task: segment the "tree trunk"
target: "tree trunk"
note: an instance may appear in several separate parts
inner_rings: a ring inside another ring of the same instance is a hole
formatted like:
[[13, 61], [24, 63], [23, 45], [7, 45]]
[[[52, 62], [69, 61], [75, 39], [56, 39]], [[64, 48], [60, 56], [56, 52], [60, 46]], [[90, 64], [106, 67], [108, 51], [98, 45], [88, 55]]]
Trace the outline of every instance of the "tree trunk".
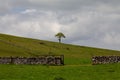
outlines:
[[61, 38], [57, 39], [59, 40], [59, 43], [61, 43]]

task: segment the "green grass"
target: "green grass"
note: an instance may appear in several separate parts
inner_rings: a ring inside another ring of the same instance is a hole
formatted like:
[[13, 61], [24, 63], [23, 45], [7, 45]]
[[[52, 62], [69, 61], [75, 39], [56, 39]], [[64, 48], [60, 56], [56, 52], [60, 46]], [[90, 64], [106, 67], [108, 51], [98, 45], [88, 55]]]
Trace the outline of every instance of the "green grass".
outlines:
[[105, 55], [120, 55], [120, 51], [109, 50], [105, 49], [93, 48], [91, 47], [79, 46], [67, 44], [60, 44], [56, 42], [52, 42], [48, 41], [40, 40], [33, 39], [20, 37], [13, 36], [2, 34], [0, 34], [0, 56], [34, 56], [45, 55], [51, 53], [49, 54], [61, 55], [61, 54], [65, 56], [65, 64], [69, 64], [73, 65], [77, 64], [75, 65], [84, 64], [91, 64], [91, 58], [92, 56]]
[[56, 42], [45, 41], [43, 40], [39, 40], [27, 38], [13, 36], [2, 34], [0, 34], [0, 57], [9, 56], [27, 56], [25, 57], [31, 56], [35, 56], [51, 54], [59, 55], [61, 54], [65, 56], [65, 65], [63, 66], [52, 66], [34, 65], [5, 65], [1, 64], [0, 67], [0, 80], [60, 80], [60, 78], [66, 80], [120, 80], [120, 68], [119, 70], [120, 64], [116, 64], [100, 65], [91, 65], [91, 58], [92, 56], [115, 55], [120, 55], [120, 51], [111, 50], [95, 48], [82, 46], [78, 46], [69, 44], [60, 44]]
[[63, 78], [65, 80], [120, 80], [120, 68], [119, 70], [120, 65], [118, 64], [110, 64], [108, 65], [98, 65], [94, 66], [90, 65], [73, 65], [57, 66], [48, 66], [32, 65], [0, 65], [0, 80], [54, 80], [54, 78]]

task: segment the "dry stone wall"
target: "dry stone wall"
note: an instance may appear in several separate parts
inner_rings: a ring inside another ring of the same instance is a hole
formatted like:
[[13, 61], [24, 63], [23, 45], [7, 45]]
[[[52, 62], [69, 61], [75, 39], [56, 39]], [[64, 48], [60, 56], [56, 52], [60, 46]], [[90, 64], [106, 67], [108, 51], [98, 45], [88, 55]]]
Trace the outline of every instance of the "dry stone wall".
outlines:
[[95, 64], [105, 64], [116, 63], [120, 63], [120, 56], [93, 56], [92, 58], [92, 62], [93, 66]]
[[0, 57], [0, 64], [37, 64], [50, 65], [64, 65], [64, 56], [62, 55], [58, 56], [52, 55], [48, 55], [46, 56], [32, 57]]

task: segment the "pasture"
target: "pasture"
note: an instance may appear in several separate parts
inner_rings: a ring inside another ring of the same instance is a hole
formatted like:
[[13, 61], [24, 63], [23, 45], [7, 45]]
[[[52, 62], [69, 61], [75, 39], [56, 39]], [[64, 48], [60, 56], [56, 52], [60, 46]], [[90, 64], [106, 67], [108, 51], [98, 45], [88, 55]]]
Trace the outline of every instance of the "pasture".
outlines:
[[93, 65], [95, 66], [91, 65], [73, 65], [57, 66], [49, 66], [33, 65], [0, 65], [0, 80], [120, 80], [120, 64], [109, 64], [105, 65]]
[[73, 45], [69, 44], [63, 44], [65, 43], [60, 44], [56, 42], [47, 41], [34, 39], [19, 37], [2, 34], [0, 34], [0, 57], [7, 57], [11, 56], [15, 57], [16, 56], [27, 57], [43, 55], [50, 55], [48, 54], [57, 55], [64, 55], [65, 59], [64, 60], [65, 65], [63, 66], [57, 66], [39, 65], [18, 65], [8, 64], [10, 65], [4, 64], [0, 64], [0, 80], [120, 80], [120, 64], [114, 64], [96, 65], [92, 65], [91, 62], [91, 57], [94, 56], [107, 56], [111, 55], [112, 56], [117, 55], [115, 56], [120, 56], [120, 51], [119, 51], [104, 49], [90, 47]]

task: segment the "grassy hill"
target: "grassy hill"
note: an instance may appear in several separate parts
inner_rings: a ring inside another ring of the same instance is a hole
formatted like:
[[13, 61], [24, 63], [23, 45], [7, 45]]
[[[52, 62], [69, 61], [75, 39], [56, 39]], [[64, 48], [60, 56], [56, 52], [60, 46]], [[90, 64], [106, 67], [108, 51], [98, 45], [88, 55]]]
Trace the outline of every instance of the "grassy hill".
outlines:
[[100, 55], [120, 55], [120, 52], [118, 51], [103, 49], [88, 47], [83, 46], [79, 46], [67, 44], [60, 43], [47, 41], [34, 39], [19, 37], [9, 35], [1, 34], [0, 35], [0, 56], [35, 56], [51, 54], [60, 55], [65, 55], [65, 64], [86, 64], [84, 63], [88, 64], [92, 62], [89, 61], [91, 61], [91, 57], [93, 56]]
[[13, 36], [2, 34], [0, 34], [0, 56], [27, 56], [25, 57], [32, 56], [46, 55], [50, 54], [61, 55], [61, 54], [65, 56], [65, 65], [63, 66], [51, 66], [33, 65], [14, 65], [0, 64], [0, 80], [120, 80], [120, 64], [115, 64], [97, 65], [91, 65], [91, 58], [92, 56], [105, 55], [120, 55], [120, 51], [118, 51], [103, 49], [89, 47], [72, 45], [68, 44], [60, 44], [56, 42], [45, 41], [43, 40], [39, 40], [27, 38]]

